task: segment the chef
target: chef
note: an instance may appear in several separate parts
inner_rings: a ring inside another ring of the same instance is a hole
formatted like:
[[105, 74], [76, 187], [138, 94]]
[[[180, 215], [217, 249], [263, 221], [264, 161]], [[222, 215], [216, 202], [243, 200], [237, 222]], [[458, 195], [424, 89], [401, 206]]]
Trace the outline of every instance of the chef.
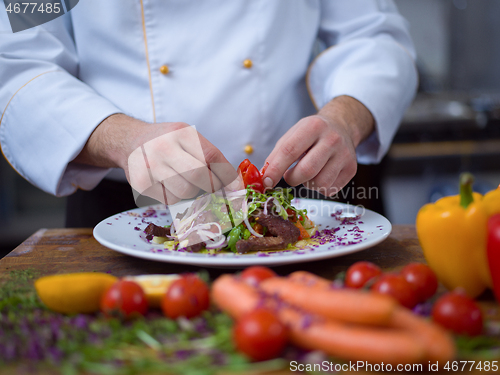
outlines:
[[357, 163], [378, 163], [387, 151], [404, 112], [414, 96], [417, 80], [414, 49], [408, 31], [408, 25], [390, 0], [84, 0], [63, 16], [34, 28], [12, 34], [6, 12], [0, 11], [0, 109], [0, 144], [5, 157], [16, 171], [37, 187], [56, 196], [68, 196], [69, 226], [93, 226], [101, 219], [125, 209], [133, 208], [133, 198], [127, 180], [140, 192], [183, 198], [194, 195], [200, 189], [211, 190], [201, 178], [203, 165], [220, 166], [209, 170], [212, 189], [225, 185], [225, 175], [247, 157], [258, 167], [270, 162], [264, 177], [265, 186], [273, 186], [283, 177], [292, 186], [303, 184], [327, 195], [334, 194], [355, 175]]

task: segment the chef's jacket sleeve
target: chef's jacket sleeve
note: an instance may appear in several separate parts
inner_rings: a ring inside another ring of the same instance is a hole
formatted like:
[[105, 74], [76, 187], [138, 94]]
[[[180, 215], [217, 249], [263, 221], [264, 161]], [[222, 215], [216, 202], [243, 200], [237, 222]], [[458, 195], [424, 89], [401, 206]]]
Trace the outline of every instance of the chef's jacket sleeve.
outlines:
[[365, 164], [376, 163], [380, 161], [387, 151], [400, 123], [405, 111], [412, 101], [416, 91], [418, 78], [415, 63], [415, 53], [413, 44], [409, 34], [407, 22], [398, 12], [393, 2], [389, 0], [344, 0], [340, 6], [339, 1], [323, 0], [322, 5], [319, 38], [327, 48], [318, 55], [309, 68], [307, 79], [312, 98], [318, 108], [322, 107], [333, 98], [342, 95], [348, 95], [363, 103], [372, 114], [375, 120], [375, 131], [357, 147], [358, 162]]
[[78, 62], [69, 15], [62, 16], [41, 26], [15, 33], [11, 31], [6, 12], [0, 12], [0, 99], [0, 108], [2, 112], [0, 122], [0, 143], [3, 154], [15, 170], [26, 179], [46, 192], [59, 196], [69, 195], [79, 188], [89, 190], [96, 186], [107, 173], [108, 169], [81, 165], [71, 162], [80, 152], [93, 131], [104, 119], [120, 110], [78, 79]]

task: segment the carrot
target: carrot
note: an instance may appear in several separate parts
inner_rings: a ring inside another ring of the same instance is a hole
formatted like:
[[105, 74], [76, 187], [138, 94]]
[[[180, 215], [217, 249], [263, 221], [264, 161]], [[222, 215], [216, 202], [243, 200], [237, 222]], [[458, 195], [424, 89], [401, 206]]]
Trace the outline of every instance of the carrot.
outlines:
[[404, 330], [412, 334], [415, 339], [423, 344], [426, 349], [427, 357], [430, 361], [435, 361], [444, 362], [455, 358], [456, 351], [452, 337], [443, 329], [439, 326], [415, 315], [407, 309], [403, 308], [399, 308], [393, 315], [390, 326], [396, 329]]
[[[438, 326], [415, 315], [410, 311], [404, 308], [397, 308], [392, 315], [389, 326], [396, 329], [406, 331], [412, 334], [414, 338], [424, 344], [427, 354], [428, 359], [432, 361], [444, 361], [454, 359], [456, 349], [453, 341], [449, 334]], [[307, 285], [314, 285], [318, 287], [327, 288], [331, 288], [331, 282], [306, 271], [298, 271], [291, 274], [289, 278], [297, 282], [303, 283]]]
[[402, 331], [393, 330], [357, 325], [350, 325], [326, 319], [321, 319], [314, 315], [305, 314], [295, 309], [286, 307], [278, 310], [278, 314], [283, 323], [288, 325], [290, 341], [299, 347], [309, 350], [319, 350], [331, 356], [348, 360], [363, 361], [377, 363], [381, 362], [395, 364], [417, 363], [423, 361], [425, 357], [425, 347], [419, 342], [414, 340], [412, 336]]
[[221, 309], [226, 312], [232, 317], [236, 319], [249, 312], [257, 307], [261, 298], [255, 288], [230, 275], [222, 275], [213, 282], [211, 293], [212, 301]]
[[279, 317], [289, 328], [291, 342], [300, 347], [312, 350], [320, 350], [332, 356], [346, 359], [390, 363], [415, 363], [424, 360], [425, 349], [421, 343], [413, 339], [411, 335], [401, 331], [362, 326], [358, 326], [342, 323], [313, 314], [306, 313], [298, 309], [282, 303], [232, 276], [225, 275], [218, 278], [214, 283], [212, 289], [212, 299], [223, 310], [229, 313], [232, 317], [237, 318], [261, 305], [276, 309]]
[[323, 287], [329, 289], [332, 287], [332, 281], [328, 280], [306, 271], [295, 271], [288, 276], [288, 278], [294, 281], [310, 286], [315, 285]]
[[265, 293], [277, 296], [284, 301], [294, 306], [300, 307], [308, 312], [317, 314], [332, 319], [349, 323], [353, 323], [375, 325], [388, 325], [392, 317], [393, 313], [397, 307], [397, 303], [389, 296], [357, 290], [347, 289], [339, 289], [325, 288], [320, 285], [305, 285], [296, 281], [281, 277], [274, 277], [261, 282], [260, 287]]

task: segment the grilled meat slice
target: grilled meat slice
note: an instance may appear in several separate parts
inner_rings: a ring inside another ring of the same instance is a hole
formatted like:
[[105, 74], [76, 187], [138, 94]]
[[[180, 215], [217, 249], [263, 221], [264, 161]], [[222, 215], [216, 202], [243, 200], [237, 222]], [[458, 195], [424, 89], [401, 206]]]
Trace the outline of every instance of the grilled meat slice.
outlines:
[[198, 252], [200, 251], [206, 246], [204, 242], [200, 242], [192, 245], [189, 245], [184, 249], [188, 252]]
[[239, 253], [247, 253], [248, 251], [259, 250], [277, 250], [286, 248], [288, 244], [296, 242], [300, 235], [300, 231], [294, 224], [278, 215], [260, 214], [256, 219], [258, 223], [267, 228], [268, 232], [275, 237], [252, 237], [247, 240], [239, 240], [236, 244], [236, 248]]
[[167, 228], [156, 225], [152, 223], [151, 223], [145, 228], [144, 232], [147, 236], [145, 237], [149, 240], [151, 240], [154, 236], [161, 237], [165, 237], [170, 236], [171, 232], [170, 233], [170, 228]]
[[236, 244], [236, 248], [239, 253], [246, 253], [250, 251], [259, 250], [275, 250], [284, 249], [288, 244], [280, 237], [252, 237], [247, 240], [239, 240]]
[[256, 219], [258, 223], [267, 228], [269, 233], [270, 233], [274, 236], [283, 238], [287, 245], [288, 244], [297, 241], [300, 235], [300, 231], [291, 221], [285, 220], [280, 216], [276, 214], [272, 215], [265, 215], [261, 213]]

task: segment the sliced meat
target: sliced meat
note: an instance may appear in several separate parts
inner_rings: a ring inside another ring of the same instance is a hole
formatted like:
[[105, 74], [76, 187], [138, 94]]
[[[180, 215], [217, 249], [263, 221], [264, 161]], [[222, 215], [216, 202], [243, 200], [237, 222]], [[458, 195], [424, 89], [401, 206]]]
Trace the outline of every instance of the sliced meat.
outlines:
[[147, 236], [146, 239], [151, 240], [153, 236], [161, 237], [165, 237], [170, 236], [171, 232], [170, 231], [170, 227], [168, 228], [162, 227], [151, 223], [145, 228], [144, 232]]
[[239, 240], [236, 244], [236, 248], [239, 253], [247, 253], [248, 251], [259, 250], [277, 250], [286, 248], [288, 244], [296, 242], [300, 235], [300, 231], [294, 224], [278, 215], [268, 215], [260, 214], [256, 219], [258, 223], [267, 228], [268, 232], [275, 237], [252, 237], [247, 240]]
[[246, 253], [250, 251], [259, 250], [277, 250], [284, 249], [288, 244], [280, 237], [252, 237], [247, 240], [239, 240], [236, 244], [236, 248], [239, 253]]
[[280, 237], [288, 244], [297, 241], [300, 235], [300, 231], [291, 221], [285, 220], [280, 216], [276, 214], [274, 215], [265, 215], [261, 213], [256, 219], [257, 222], [268, 229], [268, 230], [273, 236]]
[[188, 252], [198, 252], [202, 250], [205, 246], [206, 245], [202, 242], [198, 243], [196, 243], [192, 245], [187, 246], [185, 250]]

